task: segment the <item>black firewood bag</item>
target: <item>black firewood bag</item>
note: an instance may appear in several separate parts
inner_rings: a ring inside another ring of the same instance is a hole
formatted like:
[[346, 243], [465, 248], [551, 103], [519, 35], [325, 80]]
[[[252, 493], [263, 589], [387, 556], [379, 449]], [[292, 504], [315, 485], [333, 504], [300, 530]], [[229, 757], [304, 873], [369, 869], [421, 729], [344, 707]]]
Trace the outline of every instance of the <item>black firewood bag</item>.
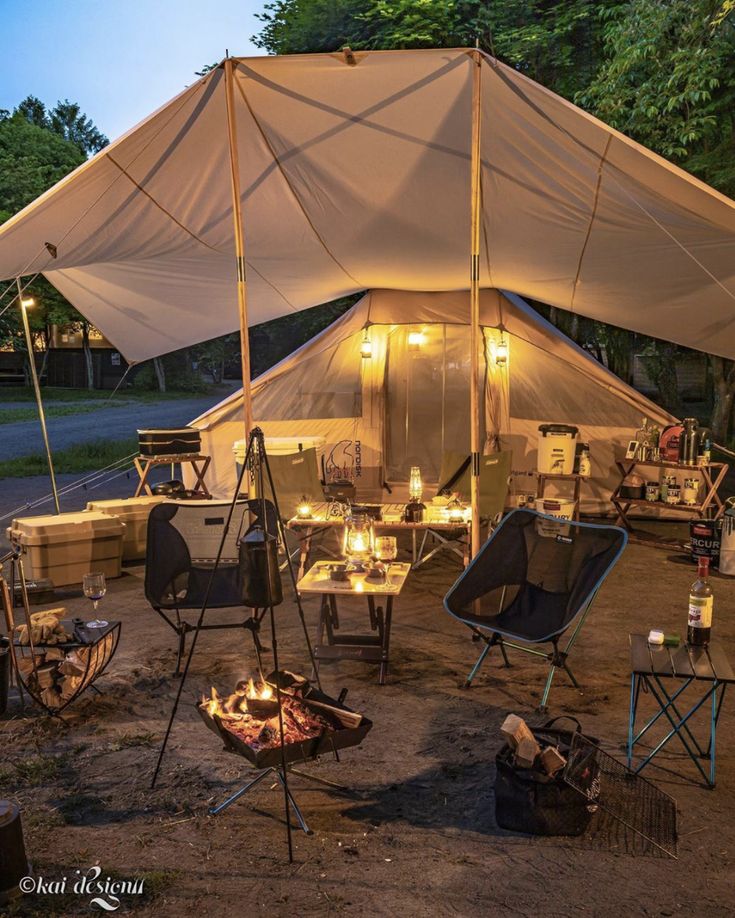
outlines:
[[[586, 793], [574, 788], [564, 780], [562, 770], [551, 777], [540, 770], [517, 767], [514, 763], [514, 755], [510, 746], [506, 743], [496, 757], [495, 798], [495, 815], [497, 824], [503, 828], [522, 833], [549, 836], [579, 836], [585, 831], [595, 810], [599, 784], [599, 766], [596, 759], [595, 747], [599, 742], [591, 737], [586, 737], [593, 745], [588, 762], [582, 765], [581, 772], [575, 764], [575, 780]], [[576, 725], [571, 731], [553, 725], [564, 717], [556, 717], [542, 726], [530, 727], [540, 747], [555, 746], [564, 757], [568, 758], [575, 733], [581, 733], [581, 726], [575, 718], [566, 717]]]

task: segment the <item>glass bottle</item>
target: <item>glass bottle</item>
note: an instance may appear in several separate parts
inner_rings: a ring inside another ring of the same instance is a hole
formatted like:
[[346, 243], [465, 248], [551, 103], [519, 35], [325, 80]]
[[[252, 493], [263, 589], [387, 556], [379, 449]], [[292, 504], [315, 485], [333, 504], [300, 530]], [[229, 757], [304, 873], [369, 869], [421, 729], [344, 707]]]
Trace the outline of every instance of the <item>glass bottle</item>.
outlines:
[[698, 567], [697, 578], [690, 588], [687, 639], [688, 644], [696, 646], [706, 646], [710, 640], [713, 606], [713, 593], [708, 581], [710, 558], [701, 555], [698, 559]]

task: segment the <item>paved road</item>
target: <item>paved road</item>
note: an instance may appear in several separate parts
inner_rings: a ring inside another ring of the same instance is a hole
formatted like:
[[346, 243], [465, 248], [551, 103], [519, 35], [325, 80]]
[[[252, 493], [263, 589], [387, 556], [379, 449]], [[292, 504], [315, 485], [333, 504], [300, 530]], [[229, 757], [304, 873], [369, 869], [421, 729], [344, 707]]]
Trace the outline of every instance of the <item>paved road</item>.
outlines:
[[[119, 440], [135, 436], [137, 428], [152, 427], [172, 427], [184, 425], [225, 396], [220, 394], [145, 403], [134, 403], [124, 407], [106, 408], [101, 406], [99, 411], [48, 419], [47, 423], [52, 450], [60, 450], [76, 444], [100, 439]], [[38, 420], [30, 420], [0, 425], [0, 460], [20, 457], [44, 451]], [[33, 403], [25, 403], [29, 407], [33, 407]]]

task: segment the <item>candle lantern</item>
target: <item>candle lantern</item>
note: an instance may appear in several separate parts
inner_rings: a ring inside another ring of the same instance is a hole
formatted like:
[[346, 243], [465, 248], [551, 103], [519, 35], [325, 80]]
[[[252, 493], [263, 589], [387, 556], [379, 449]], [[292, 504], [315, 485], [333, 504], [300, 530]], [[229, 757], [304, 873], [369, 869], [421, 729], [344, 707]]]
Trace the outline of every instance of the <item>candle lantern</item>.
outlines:
[[417, 523], [422, 521], [425, 509], [425, 505], [421, 502], [423, 487], [419, 466], [415, 466], [411, 468], [409, 480], [409, 494], [410, 500], [405, 509], [405, 521]]
[[361, 358], [368, 359], [372, 357], [373, 351], [372, 342], [369, 335], [369, 328], [367, 325], [364, 330], [364, 335], [360, 347]]
[[508, 360], [508, 355], [509, 351], [508, 346], [508, 342], [504, 334], [501, 333], [500, 339], [496, 347], [495, 356], [495, 362], [498, 367], [506, 367]]
[[422, 497], [423, 488], [420, 470], [419, 466], [413, 466], [410, 471], [409, 486], [409, 495], [412, 501], [420, 502]]
[[447, 513], [449, 521], [459, 523], [465, 521], [465, 510], [461, 501], [457, 499], [450, 503], [447, 508]]
[[298, 504], [296, 509], [297, 517], [300, 519], [312, 519], [312, 509], [310, 501], [306, 496], [302, 496], [302, 497]]
[[345, 518], [343, 549], [344, 558], [352, 562], [365, 562], [371, 557], [374, 551], [374, 536], [373, 519], [366, 513], [353, 513]]

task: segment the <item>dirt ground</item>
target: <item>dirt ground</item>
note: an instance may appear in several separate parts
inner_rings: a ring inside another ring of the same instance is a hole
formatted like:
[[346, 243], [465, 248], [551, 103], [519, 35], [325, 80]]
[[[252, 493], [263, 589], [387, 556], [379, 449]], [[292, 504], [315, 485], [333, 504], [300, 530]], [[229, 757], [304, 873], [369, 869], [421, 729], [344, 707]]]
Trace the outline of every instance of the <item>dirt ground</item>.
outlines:
[[[494, 822], [494, 757], [501, 744], [498, 725], [510, 710], [534, 721], [545, 672], [543, 663], [515, 654], [509, 670], [489, 659], [469, 693], [459, 688], [478, 651], [467, 631], [444, 612], [441, 599], [459, 572], [453, 560], [441, 557], [410, 577], [395, 609], [390, 683], [380, 688], [375, 666], [345, 662], [321, 668], [325, 689], [333, 695], [348, 687], [348, 703], [375, 721], [363, 745], [303, 769], [349, 788], [342, 793], [292, 777], [292, 788], [315, 835], [308, 837], [294, 830], [295, 862], [287, 863], [282, 793], [265, 783], [215, 818], [207, 810], [252, 776], [247, 762], [225, 752], [197, 716], [192, 702], [212, 684], [225, 692], [255, 667], [248, 633], [213, 631], [200, 640], [157, 788], [150, 790], [151, 773], [177, 686], [173, 678], [174, 636], [143, 599], [143, 566], [128, 567], [101, 604], [106, 617], [123, 620], [119, 652], [99, 684], [103, 696], [88, 693], [59, 721], [28, 710], [24, 717], [13, 695], [7, 719], [1, 721], [0, 796], [13, 799], [22, 807], [26, 846], [36, 874], [48, 881], [67, 877], [66, 895], [29, 893], [0, 915], [77, 915], [99, 912], [88, 895], [69, 892], [78, 875], [99, 864], [101, 878], [144, 879], [143, 894], [123, 895], [117, 913], [146, 916], [366, 914], [383, 916], [468, 915], [566, 916], [579, 911], [599, 915], [731, 915], [735, 904], [732, 879], [735, 844], [735, 699], [726, 699], [718, 733], [718, 784], [714, 791], [697, 784], [694, 767], [674, 741], [645, 774], [677, 799], [679, 814], [679, 859], [638, 853], [627, 834], [594, 826], [582, 839], [534, 838], [503, 831]], [[629, 695], [628, 634], [656, 627], [683, 632], [693, 567], [661, 549], [632, 543], [604, 586], [575, 650], [576, 672], [585, 689], [581, 695], [560, 676], [551, 693], [551, 714], [574, 714], [611, 754], [623, 758]], [[277, 611], [282, 665], [308, 672], [307, 653], [291, 597]], [[715, 631], [731, 653], [735, 642], [735, 583], [715, 575]], [[63, 598], [72, 615], [90, 615], [86, 602], [77, 592]], [[364, 608], [344, 606], [343, 627], [367, 619]], [[316, 632], [317, 600], [304, 601], [310, 633]]]

